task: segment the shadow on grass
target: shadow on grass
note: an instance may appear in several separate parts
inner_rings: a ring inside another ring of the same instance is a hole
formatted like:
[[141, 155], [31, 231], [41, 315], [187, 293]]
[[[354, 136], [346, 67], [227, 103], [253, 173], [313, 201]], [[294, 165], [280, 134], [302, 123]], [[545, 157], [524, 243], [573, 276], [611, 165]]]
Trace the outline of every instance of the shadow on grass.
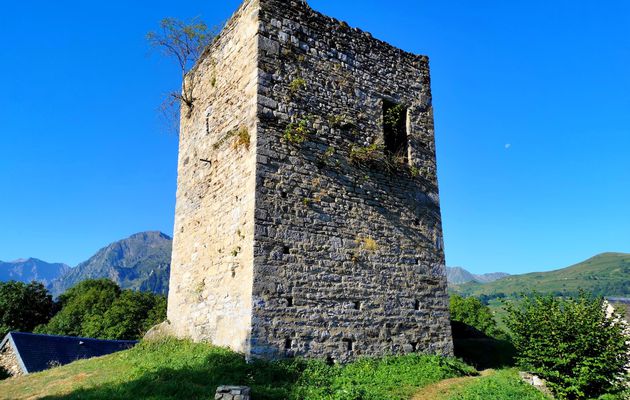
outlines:
[[473, 327], [457, 321], [452, 321], [452, 327], [455, 357], [460, 358], [480, 371], [489, 368], [495, 369], [514, 366], [515, 360], [516, 350], [510, 341], [493, 338], [486, 335]]
[[253, 398], [262, 400], [281, 399], [289, 398], [291, 388], [301, 376], [301, 368], [299, 363], [273, 362], [258, 362], [248, 365], [239, 354], [210, 355], [201, 363], [179, 368], [160, 367], [143, 370], [139, 367], [128, 380], [109, 383], [95, 387], [77, 389], [67, 394], [43, 397], [48, 400], [131, 399], [150, 399], [159, 400], [182, 399], [213, 399], [217, 386], [224, 385], [246, 385], [251, 387]]

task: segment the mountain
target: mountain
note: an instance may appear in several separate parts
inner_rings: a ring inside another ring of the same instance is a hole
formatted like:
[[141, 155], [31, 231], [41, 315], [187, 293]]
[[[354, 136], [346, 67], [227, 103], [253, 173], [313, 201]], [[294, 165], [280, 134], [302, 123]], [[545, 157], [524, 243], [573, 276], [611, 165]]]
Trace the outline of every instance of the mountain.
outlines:
[[168, 287], [172, 241], [170, 237], [160, 232], [143, 232], [111, 244], [99, 250], [96, 254], [86, 261], [71, 269], [54, 281], [49, 287], [53, 295], [57, 297], [65, 291], [83, 280], [89, 279], [108, 278], [118, 283], [121, 288], [138, 290], [164, 294], [168, 293]]
[[504, 278], [510, 275], [506, 273], [490, 273], [479, 275], [473, 274], [463, 268], [459, 267], [447, 267], [447, 280], [450, 285], [458, 285], [469, 282], [487, 283], [495, 281]]
[[630, 297], [630, 254], [622, 253], [603, 253], [579, 263], [562, 269], [546, 272], [537, 272], [520, 275], [512, 275], [496, 281], [484, 284], [476, 282], [471, 282], [456, 286], [452, 288], [455, 292], [465, 295], [482, 296], [493, 296], [512, 295], [522, 293], [528, 293], [536, 291], [543, 294], [576, 294], [582, 289], [597, 295], [623, 297]]
[[70, 269], [68, 265], [60, 263], [48, 263], [35, 258], [21, 259], [9, 262], [4, 262], [0, 261], [0, 282], [13, 280], [28, 283], [32, 281], [37, 281], [47, 285]]

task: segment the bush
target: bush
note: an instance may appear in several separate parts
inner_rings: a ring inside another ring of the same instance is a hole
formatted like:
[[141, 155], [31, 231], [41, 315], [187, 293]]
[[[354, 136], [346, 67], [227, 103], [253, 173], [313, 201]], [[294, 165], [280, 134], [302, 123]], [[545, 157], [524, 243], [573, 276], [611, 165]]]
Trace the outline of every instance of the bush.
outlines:
[[520, 365], [546, 380], [550, 388], [559, 399], [573, 399], [596, 398], [601, 395], [620, 391], [628, 379], [625, 368], [628, 362], [628, 347], [622, 324], [606, 315], [603, 300], [582, 293], [576, 298], [561, 298], [537, 295], [523, 298], [520, 302], [507, 304], [508, 315], [506, 323], [513, 336], [513, 342], [518, 352], [517, 359]]
[[489, 308], [478, 299], [473, 297], [465, 298], [454, 294], [450, 299], [451, 324], [455, 356], [474, 366], [478, 369], [497, 368], [514, 365], [514, 357], [515, 351], [514, 347], [507, 339], [507, 334], [498, 328], [492, 312]]
[[52, 317], [54, 310], [54, 303], [51, 296], [43, 285], [37, 282], [33, 282], [29, 284], [13, 281], [7, 282], [0, 282], [0, 341], [9, 331], [14, 331], [31, 332], [37, 325], [45, 323]]
[[126, 290], [121, 291], [117, 284], [106, 279], [83, 281], [60, 296], [60, 305], [61, 309], [47, 324], [36, 327], [36, 332], [50, 334], [108, 339], [139, 339], [151, 326], [164, 321], [166, 314], [166, 300], [164, 296], [160, 296], [149, 293], [143, 293]]
[[452, 295], [450, 298], [450, 309], [451, 321], [457, 321], [472, 327], [486, 335], [492, 337], [504, 338], [506, 334], [498, 328], [491, 310], [478, 299], [474, 297], [464, 298], [458, 295]]

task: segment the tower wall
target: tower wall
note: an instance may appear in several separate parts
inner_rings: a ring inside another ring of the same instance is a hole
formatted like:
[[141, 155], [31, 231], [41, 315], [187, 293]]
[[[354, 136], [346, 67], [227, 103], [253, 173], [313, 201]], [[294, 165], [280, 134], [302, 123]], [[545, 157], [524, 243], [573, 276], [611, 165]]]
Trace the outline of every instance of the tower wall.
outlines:
[[[428, 59], [395, 48], [341, 22], [314, 12], [302, 1], [265, 0], [261, 2], [259, 38], [258, 134], [254, 258], [252, 355], [266, 357], [301, 355], [328, 356], [342, 361], [363, 355], [379, 355], [417, 351], [452, 354], [440, 210], [439, 206]], [[377, 165], [358, 165], [350, 153], [384, 143], [384, 101], [406, 106], [407, 162], [394, 164], [392, 172], [383, 167], [378, 151], [370, 154]], [[287, 129], [295, 134], [298, 126], [308, 126], [309, 133], [304, 143], [293, 143], [284, 137]]]
[[168, 305], [168, 318], [177, 336], [209, 341], [244, 352], [248, 352], [251, 321], [255, 175], [257, 69], [258, 0], [249, 0], [235, 13], [217, 39], [204, 54], [198, 64], [188, 76], [187, 84], [193, 86], [194, 107], [189, 116], [187, 106], [182, 107], [175, 228]]
[[[255, 357], [276, 358], [289, 356], [330, 357], [343, 362], [364, 355], [376, 356], [412, 352], [452, 354], [436, 165], [428, 58], [401, 51], [343, 23], [312, 11], [304, 1], [246, 0], [189, 76], [193, 80], [195, 103], [191, 114], [182, 112], [175, 229], [168, 310], [168, 317], [177, 335], [227, 346]], [[385, 134], [384, 109], [397, 104], [405, 110], [402, 122], [408, 147], [398, 162], [384, 156]], [[242, 143], [244, 127], [250, 137], [249, 148]]]

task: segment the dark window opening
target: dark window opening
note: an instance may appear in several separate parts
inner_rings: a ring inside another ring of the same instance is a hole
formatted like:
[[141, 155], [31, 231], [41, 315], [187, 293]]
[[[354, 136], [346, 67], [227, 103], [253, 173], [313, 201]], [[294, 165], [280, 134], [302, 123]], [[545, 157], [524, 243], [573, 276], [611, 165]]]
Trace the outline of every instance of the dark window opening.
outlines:
[[351, 339], [344, 339], [342, 340], [344, 344], [347, 351], [353, 351], [354, 343], [355, 342]]
[[285, 348], [286, 350], [290, 350], [292, 348], [293, 340], [290, 338], [286, 338], [285, 341]]
[[412, 348], [412, 352], [416, 352], [417, 351], [417, 347], [418, 343], [416, 342], [411, 342], [410, 344]]
[[287, 303], [287, 307], [293, 307], [293, 297], [287, 297], [286, 299]]
[[359, 301], [354, 301], [353, 304], [354, 309], [356, 310], [360, 310], [361, 308], [361, 302]]
[[383, 100], [383, 118], [384, 134], [385, 150], [388, 155], [399, 159], [404, 162], [407, 162], [408, 154], [407, 121], [407, 108], [402, 105]]
[[287, 255], [290, 254], [290, 247], [288, 246], [283, 246], [283, 254]]
[[419, 300], [415, 300], [414, 305], [414, 309], [415, 311], [419, 311], [420, 309], [420, 304]]
[[282, 192], [281, 195], [282, 198], [285, 199], [289, 196], [288, 195], [287, 192]]

